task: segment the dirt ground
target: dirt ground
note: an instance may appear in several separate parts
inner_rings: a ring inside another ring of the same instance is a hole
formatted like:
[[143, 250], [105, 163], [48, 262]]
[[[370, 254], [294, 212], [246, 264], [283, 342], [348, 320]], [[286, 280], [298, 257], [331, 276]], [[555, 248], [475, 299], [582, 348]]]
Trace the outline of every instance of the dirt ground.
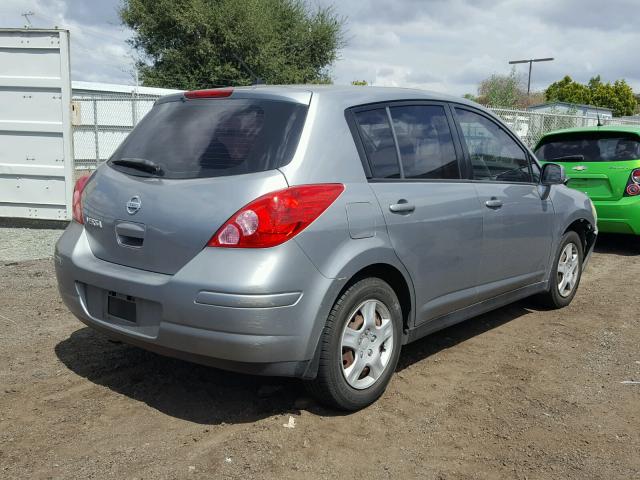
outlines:
[[[362, 412], [347, 415], [328, 410], [309, 399], [297, 381], [232, 374], [163, 357], [124, 345], [112, 343], [75, 320], [58, 298], [51, 259], [0, 263], [0, 478], [172, 478], [318, 478], [525, 479], [640, 479], [640, 384], [621, 382], [640, 381], [640, 241], [629, 237], [602, 238], [572, 306], [560, 311], [541, 311], [526, 300], [453, 327], [404, 348], [397, 373], [383, 398]], [[292, 415], [296, 428], [284, 428]]]

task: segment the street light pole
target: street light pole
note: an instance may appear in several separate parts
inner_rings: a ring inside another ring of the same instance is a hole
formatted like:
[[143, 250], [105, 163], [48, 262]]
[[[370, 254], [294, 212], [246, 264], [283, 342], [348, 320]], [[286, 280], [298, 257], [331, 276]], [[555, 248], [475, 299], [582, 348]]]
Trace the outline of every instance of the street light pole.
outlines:
[[554, 60], [553, 56], [548, 58], [541, 58], [535, 59], [521, 60], [509, 61], [508, 64], [517, 64], [528, 63], [529, 65], [528, 81], [527, 96], [528, 98], [530, 95], [531, 76], [532, 72], [532, 64], [535, 62], [539, 62], [552, 61]]

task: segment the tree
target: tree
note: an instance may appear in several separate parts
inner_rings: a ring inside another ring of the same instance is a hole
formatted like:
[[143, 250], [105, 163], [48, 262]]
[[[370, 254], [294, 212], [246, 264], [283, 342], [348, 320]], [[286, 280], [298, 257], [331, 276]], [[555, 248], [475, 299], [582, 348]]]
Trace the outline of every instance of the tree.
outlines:
[[578, 104], [587, 104], [602, 107], [610, 108], [615, 116], [632, 115], [637, 107], [637, 101], [630, 86], [623, 80], [617, 80], [612, 83], [603, 83], [599, 75], [590, 79], [586, 85], [575, 81], [568, 75], [561, 80], [553, 83], [545, 90], [545, 99], [548, 101], [559, 101]]
[[478, 97], [466, 93], [465, 98], [481, 103], [488, 106], [513, 108], [526, 105], [527, 101], [527, 97], [523, 79], [516, 72], [514, 68], [508, 75], [493, 74], [481, 82], [478, 88]]
[[275, 84], [304, 83], [331, 83], [326, 69], [337, 59], [338, 51], [343, 45], [343, 19], [337, 16], [331, 7], [319, 7], [312, 11], [303, 0], [161, 0], [125, 0], [120, 11], [121, 21], [135, 31], [131, 44], [139, 53], [138, 69], [144, 85], [190, 89], [227, 85], [248, 85], [259, 81]]
[[355, 80], [351, 82], [352, 85], [357, 86], [367, 86], [368, 84], [369, 83], [365, 80]]

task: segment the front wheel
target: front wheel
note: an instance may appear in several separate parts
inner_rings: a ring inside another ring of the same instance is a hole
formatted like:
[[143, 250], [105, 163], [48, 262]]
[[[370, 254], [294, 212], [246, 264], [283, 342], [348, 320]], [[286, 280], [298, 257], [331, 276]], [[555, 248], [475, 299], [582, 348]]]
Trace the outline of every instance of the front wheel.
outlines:
[[583, 252], [581, 239], [576, 232], [570, 231], [563, 236], [560, 247], [559, 252], [556, 257], [551, 272], [549, 284], [550, 290], [541, 295], [541, 299], [545, 305], [551, 308], [562, 308], [570, 304], [574, 297], [580, 282], [582, 272]]
[[320, 402], [345, 410], [358, 410], [372, 403], [382, 395], [396, 367], [401, 347], [402, 323], [402, 313], [395, 291], [381, 279], [372, 277], [361, 280], [347, 289], [334, 304], [326, 323], [320, 341], [320, 359], [317, 377], [307, 383], [308, 389]]

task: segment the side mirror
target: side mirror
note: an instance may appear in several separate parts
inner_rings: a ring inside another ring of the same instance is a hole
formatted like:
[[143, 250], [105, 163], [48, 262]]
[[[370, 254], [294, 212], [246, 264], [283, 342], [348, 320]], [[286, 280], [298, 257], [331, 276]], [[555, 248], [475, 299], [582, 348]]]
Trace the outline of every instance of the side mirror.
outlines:
[[541, 181], [541, 185], [554, 185], [565, 184], [567, 180], [565, 173], [564, 167], [560, 165], [552, 163], [548, 163], [542, 166]]

